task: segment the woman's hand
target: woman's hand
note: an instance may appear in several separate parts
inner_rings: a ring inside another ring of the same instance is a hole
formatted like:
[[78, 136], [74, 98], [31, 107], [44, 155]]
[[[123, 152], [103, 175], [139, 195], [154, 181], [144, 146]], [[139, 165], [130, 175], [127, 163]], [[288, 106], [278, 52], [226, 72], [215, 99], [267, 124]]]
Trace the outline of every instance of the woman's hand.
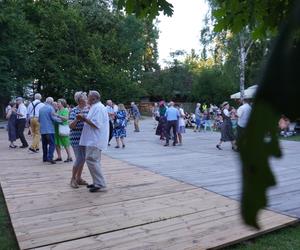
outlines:
[[86, 118], [81, 114], [79, 114], [76, 116], [76, 120], [81, 121], [85, 121]]

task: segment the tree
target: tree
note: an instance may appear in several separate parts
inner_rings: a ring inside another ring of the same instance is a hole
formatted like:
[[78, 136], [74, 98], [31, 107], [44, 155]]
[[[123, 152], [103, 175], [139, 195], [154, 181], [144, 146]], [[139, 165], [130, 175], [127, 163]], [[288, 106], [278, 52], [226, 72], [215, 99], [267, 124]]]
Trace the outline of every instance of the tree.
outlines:
[[32, 52], [34, 45], [32, 38], [33, 36], [33, 27], [26, 22], [26, 16], [20, 7], [24, 6], [24, 3], [20, 3], [13, 1], [6, 1], [8, 2], [1, 1], [0, 4], [0, 105], [3, 107], [10, 100], [10, 96], [15, 96], [22, 95], [25, 82], [29, 81], [30, 72], [33, 67], [32, 60]]
[[244, 99], [245, 85], [245, 77], [247, 58], [249, 53], [252, 46], [254, 42], [250, 35], [249, 34], [248, 30], [246, 28], [245, 30], [238, 33], [239, 47], [238, 46], [239, 55], [239, 59], [240, 79], [240, 91], [241, 99]]
[[0, 32], [1, 36], [0, 53], [1, 61], [0, 65], [1, 75], [0, 86], [3, 86], [3, 92], [9, 93], [5, 100], [1, 98], [5, 104], [14, 94], [25, 95], [24, 90], [30, 88], [40, 92], [45, 96], [52, 96], [56, 98], [63, 96], [71, 102], [75, 91], [79, 90], [100, 89], [103, 98], [112, 98], [121, 102], [127, 102], [134, 100], [145, 94], [140, 83], [145, 71], [153, 71], [158, 69], [157, 58], [157, 44], [158, 32], [153, 21], [137, 19], [134, 15], [128, 15], [117, 10], [110, 0], [91, 0], [81, 1], [55, 0], [51, 1], [43, 0], [38, 1], [30, 0], [22, 1], [0, 1]]
[[246, 27], [250, 29], [255, 39], [260, 38], [267, 36], [271, 33], [274, 35], [277, 33], [279, 25], [290, 15], [293, 6], [295, 1], [291, 0], [270, 1], [248, 0], [243, 1], [235, 0], [226, 1], [222, 0], [209, 0], [211, 6], [213, 6], [213, 15], [216, 20], [215, 27], [215, 31], [219, 32], [223, 30], [230, 30], [234, 33], [237, 33], [241, 31]]

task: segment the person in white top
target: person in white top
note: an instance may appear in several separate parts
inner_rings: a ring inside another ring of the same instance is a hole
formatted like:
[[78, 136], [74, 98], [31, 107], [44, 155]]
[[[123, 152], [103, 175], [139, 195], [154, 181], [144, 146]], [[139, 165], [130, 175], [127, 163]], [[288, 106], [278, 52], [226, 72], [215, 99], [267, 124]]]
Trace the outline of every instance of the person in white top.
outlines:
[[17, 106], [18, 104], [17, 115], [17, 120], [16, 124], [17, 132], [17, 138], [19, 138], [21, 140], [22, 144], [23, 145], [19, 147], [21, 148], [27, 148], [28, 146], [28, 144], [24, 135], [25, 125], [26, 127], [27, 113], [27, 109], [24, 103], [23, 104], [23, 99], [22, 97], [18, 97], [16, 100]]
[[106, 106], [109, 117], [109, 135], [108, 146], [110, 146], [110, 142], [113, 137], [113, 125], [116, 113], [115, 111], [116, 109], [115, 110], [114, 105], [112, 101], [113, 100], [107, 100], [106, 104], [107, 104]]
[[87, 186], [90, 192], [106, 191], [106, 183], [103, 175], [101, 169], [101, 151], [107, 149], [109, 136], [109, 118], [108, 114], [107, 109], [100, 101], [100, 96], [99, 92], [95, 91], [90, 91], [88, 97], [88, 102], [91, 106], [87, 117], [81, 114], [77, 115], [77, 119], [81, 120], [85, 123], [82, 132], [79, 145], [86, 147], [86, 162], [93, 180], [93, 184]]
[[185, 119], [185, 113], [183, 108], [181, 107], [183, 106], [176, 105], [176, 107], [177, 107], [179, 111], [178, 128], [177, 132], [179, 144], [177, 145], [181, 146], [182, 144], [182, 134], [185, 133], [185, 129], [186, 123], [184, 117]]
[[42, 97], [41, 94], [37, 93], [34, 96], [34, 101], [29, 104], [27, 110], [30, 122], [30, 126], [33, 138], [32, 144], [29, 150], [36, 153], [37, 152], [39, 151], [40, 139], [41, 139], [40, 130], [39, 115], [39, 111], [44, 105], [41, 101]]
[[238, 121], [238, 125], [237, 129], [238, 135], [238, 140], [241, 137], [247, 125], [252, 109], [251, 104], [250, 106], [249, 101], [248, 99], [244, 99], [243, 101], [243, 105], [239, 107], [237, 111]]

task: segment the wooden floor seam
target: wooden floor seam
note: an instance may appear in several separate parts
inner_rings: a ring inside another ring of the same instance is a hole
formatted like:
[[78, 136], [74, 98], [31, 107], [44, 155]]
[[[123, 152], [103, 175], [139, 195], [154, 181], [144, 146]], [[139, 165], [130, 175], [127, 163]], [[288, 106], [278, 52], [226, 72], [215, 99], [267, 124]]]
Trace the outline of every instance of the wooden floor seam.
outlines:
[[[5, 161], [1, 161], [0, 172], [0, 180], [9, 213], [20, 249], [59, 250], [87, 250], [152, 249], [168, 249], [172, 250], [191, 249], [204, 249], [219, 248], [233, 244], [297, 222], [296, 218], [264, 209], [258, 218], [263, 229], [257, 231], [244, 225], [239, 214], [239, 202], [211, 191], [161, 175], [152, 172], [143, 168], [103, 155], [103, 169], [109, 184], [109, 189], [107, 193], [90, 194], [84, 186], [78, 190], [71, 189], [68, 185], [71, 173], [71, 164], [43, 165], [40, 158], [41, 154], [29, 155], [30, 159], [21, 161], [28, 152], [24, 150], [11, 151], [4, 147], [4, 133], [0, 133], [0, 157], [5, 156]], [[86, 180], [92, 181], [86, 168], [83, 175]]]

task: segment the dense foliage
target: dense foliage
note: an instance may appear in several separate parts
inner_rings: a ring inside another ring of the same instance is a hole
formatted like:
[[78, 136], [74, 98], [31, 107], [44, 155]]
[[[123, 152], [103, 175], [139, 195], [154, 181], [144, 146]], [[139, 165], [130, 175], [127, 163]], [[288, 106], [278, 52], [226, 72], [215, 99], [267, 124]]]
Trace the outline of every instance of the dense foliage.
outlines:
[[254, 38], [260, 38], [264, 37], [269, 33], [277, 34], [278, 29], [279, 25], [284, 22], [294, 6], [294, 0], [261, 1], [259, 0], [209, 0], [211, 6], [213, 6], [213, 15], [216, 20], [215, 26], [215, 30], [219, 32], [223, 30], [230, 30], [235, 33], [240, 32], [244, 27], [248, 26], [252, 31]]
[[[235, 77], [227, 73], [224, 65], [215, 63], [212, 58], [203, 59], [192, 50], [191, 54], [187, 54], [181, 51], [172, 52], [172, 61], [169, 61], [167, 65], [164, 69], [145, 74], [142, 83], [147, 95], [151, 100], [156, 101], [163, 99], [168, 100], [208, 103], [214, 103], [218, 105], [228, 98], [234, 92], [238, 91], [238, 84], [234, 79]], [[183, 58], [180, 61], [177, 57], [179, 56]]]
[[0, 1], [0, 99], [2, 104], [7, 102], [11, 96], [30, 94], [32, 88], [46, 96], [72, 98], [74, 91], [79, 90], [99, 89], [105, 98], [112, 98], [124, 102], [138, 98], [144, 94], [140, 86], [143, 73], [147, 71], [152, 71], [158, 68], [157, 59], [158, 55], [156, 42], [158, 37], [158, 31], [151, 21], [138, 19], [134, 16], [125, 14], [117, 10], [110, 1], [92, 0], [80, 1], [54, 0], [50, 1], [44, 0], [37, 1], [29, 0]]

